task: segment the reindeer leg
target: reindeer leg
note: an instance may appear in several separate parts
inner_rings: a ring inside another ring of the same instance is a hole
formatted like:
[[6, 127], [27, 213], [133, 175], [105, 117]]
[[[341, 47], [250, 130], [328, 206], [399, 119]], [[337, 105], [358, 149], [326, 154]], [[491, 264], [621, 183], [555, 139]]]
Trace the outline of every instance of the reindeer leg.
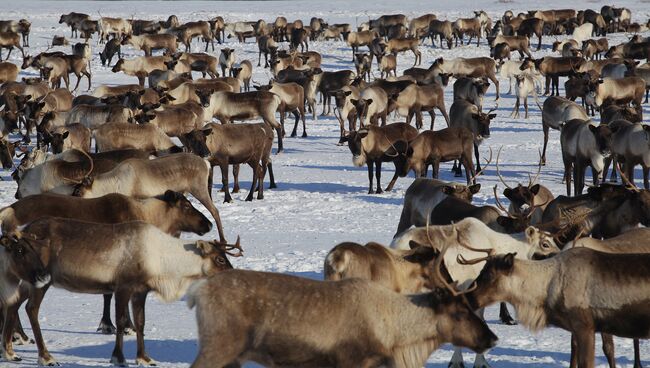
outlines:
[[593, 329], [585, 328], [576, 333], [577, 350], [578, 360], [578, 364], [580, 368], [594, 368], [595, 353], [595, 349], [594, 345], [595, 341], [595, 336]]
[[261, 201], [264, 197], [263, 192], [263, 182], [265, 174], [265, 170], [261, 164], [258, 162], [260, 162], [258, 159], [257, 163], [258, 177], [258, 194], [257, 199]]
[[374, 161], [369, 160], [366, 162], [368, 169], [369, 187], [368, 194], [374, 194], [373, 185], [373, 181]]
[[132, 305], [135, 322], [135, 329], [137, 337], [137, 350], [136, 365], [155, 366], [156, 362], [148, 356], [145, 350], [144, 337], [145, 313], [145, 305], [147, 292], [133, 294], [131, 298], [131, 305]]
[[377, 186], [376, 194], [382, 194], [383, 192], [380, 182], [381, 176], [381, 169], [382, 161], [378, 160], [375, 164], [376, 188]]
[[[12, 341], [14, 344], [19, 345], [33, 344], [34, 340], [29, 338], [26, 334], [22, 326], [21, 319], [20, 321], [19, 315], [16, 314], [16, 319], [15, 326], [13, 334]], [[26, 298], [26, 296], [20, 300], [17, 304], [17, 308], [23, 303]], [[3, 319], [1, 311], [0, 313], [0, 320]], [[2, 326], [0, 323], [0, 331], [2, 330]]]
[[267, 157], [266, 162], [267, 162], [266, 166], [267, 166], [270, 178], [270, 184], [269, 188], [272, 189], [278, 188], [275, 182], [274, 177], [272, 166], [272, 163]]
[[116, 334], [116, 329], [111, 320], [110, 313], [110, 305], [112, 298], [112, 294], [103, 294], [103, 301], [104, 302], [103, 309], [103, 313], [97, 331], [103, 334]]
[[643, 368], [641, 362], [640, 356], [640, 352], [639, 339], [633, 339], [634, 347], [634, 367], [632, 368]]
[[516, 325], [517, 323], [512, 317], [509, 312], [507, 308], [506, 303], [502, 302], [500, 304], [500, 308], [499, 317], [502, 323], [502, 324], [509, 325]]
[[30, 295], [26, 307], [26, 309], [34, 335], [35, 340], [38, 348], [39, 354], [38, 364], [44, 366], [59, 365], [50, 354], [45, 345], [42, 334], [38, 317], [40, 306], [45, 294], [49, 288], [49, 284], [41, 288], [37, 289], [33, 287], [30, 291]]
[[115, 365], [124, 367], [127, 366], [123, 351], [123, 341], [125, 329], [127, 322], [126, 311], [128, 307], [130, 296], [129, 292], [124, 290], [117, 290], [115, 293], [115, 299], [116, 319], [117, 325], [116, 340], [113, 352], [111, 358], [111, 363]]
[[528, 119], [528, 105], [527, 101], [528, 97], [527, 95], [525, 98], [524, 96], [524, 103], [525, 115], [525, 119]]
[[291, 137], [296, 137], [297, 135], [297, 128], [300, 120], [300, 116], [297, 110], [295, 110], [291, 113], [293, 114], [295, 118], [295, 122], [294, 127], [291, 134]]
[[15, 322], [18, 318], [18, 311], [22, 301], [20, 303], [16, 303], [9, 306], [4, 306], [4, 323], [2, 327], [2, 358], [7, 361], [14, 362], [22, 361], [22, 358], [16, 355], [13, 349], [13, 343], [12, 338]]
[[543, 124], [543, 128], [544, 140], [543, 145], [542, 156], [540, 160], [541, 165], [545, 165], [546, 161], [546, 157], [545, 157], [547, 146], [549, 135], [549, 130], [550, 128], [545, 124]]
[[577, 368], [578, 363], [577, 344], [576, 338], [575, 334], [571, 334], [571, 344], [570, 363], [569, 368]]
[[221, 162], [219, 166], [220, 166], [222, 177], [222, 186], [225, 194], [224, 203], [230, 203], [233, 201], [231, 196], [230, 193], [228, 180], [228, 176], [229, 166], [227, 160], [224, 160], [224, 162]]
[[252, 160], [249, 164], [250, 165], [253, 172], [253, 176], [250, 190], [248, 195], [245, 200], [246, 201], [252, 201], [253, 199], [253, 193], [255, 192], [255, 188], [258, 183], [256, 182], [261, 179], [259, 177], [258, 163], [256, 160]]
[[474, 151], [477, 165], [476, 166], [476, 171], [479, 172], [481, 171], [480, 162], [478, 145], [475, 142], [474, 144]]
[[616, 368], [615, 359], [615, 349], [612, 335], [603, 333], [601, 333], [602, 343], [602, 348], [608, 362], [610, 368]]

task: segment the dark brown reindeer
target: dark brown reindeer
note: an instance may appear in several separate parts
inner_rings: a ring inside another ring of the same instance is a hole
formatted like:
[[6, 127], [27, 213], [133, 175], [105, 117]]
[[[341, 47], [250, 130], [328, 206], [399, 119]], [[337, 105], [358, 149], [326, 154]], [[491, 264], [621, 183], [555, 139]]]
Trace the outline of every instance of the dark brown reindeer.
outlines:
[[415, 179], [405, 192], [404, 202], [397, 230], [393, 238], [397, 238], [408, 229], [414, 226], [425, 226], [433, 209], [447, 197], [454, 197], [471, 204], [474, 195], [480, 191], [481, 184], [476, 184], [467, 186], [461, 184], [443, 181], [436, 179], [429, 179], [420, 177]]
[[520, 68], [521, 71], [531, 68], [533, 65], [546, 79], [544, 96], [549, 94], [549, 85], [551, 88], [550, 96], [559, 96], [559, 77], [563, 76], [566, 77], [578, 70], [585, 61], [583, 58], [577, 57], [544, 57], [540, 59], [533, 59], [529, 58], [525, 59]]
[[475, 153], [477, 170], [480, 171], [480, 163], [478, 147], [483, 141], [483, 140], [490, 137], [490, 130], [489, 128], [491, 120], [496, 117], [496, 114], [492, 114], [493, 109], [485, 113], [480, 111], [477, 106], [464, 100], [455, 100], [450, 109], [450, 127], [466, 128], [474, 134], [474, 151]]
[[[97, 224], [68, 219], [46, 218], [31, 223], [21, 232], [2, 237], [0, 243], [10, 259], [8, 271], [29, 283], [28, 313], [39, 351], [39, 365], [57, 365], [45, 345], [40, 326], [39, 315], [40, 306], [49, 287], [53, 284], [75, 292], [86, 293], [114, 292], [116, 296], [117, 334], [111, 361], [117, 365], [127, 365], [122, 350], [124, 333], [127, 321], [126, 312], [130, 299], [133, 305], [137, 338], [137, 364], [151, 365], [156, 363], [146, 353], [144, 343], [144, 308], [147, 294], [153, 290], [165, 301], [179, 300], [193, 281], [232, 267], [226, 254], [241, 255], [239, 241], [232, 246], [222, 242], [200, 240], [191, 242], [169, 236], [152, 225], [141, 222], [130, 222], [118, 224]], [[107, 264], [98, 260], [98, 251], [119, 262]], [[4, 339], [8, 354], [13, 360], [17, 359], [10, 344]], [[13, 329], [13, 319], [5, 320], [5, 331]], [[12, 305], [12, 311], [14, 316], [19, 305]], [[151, 256], [159, 265], [151, 265]], [[236, 248], [238, 253], [230, 253]]]
[[425, 131], [421, 133], [414, 139], [410, 142], [405, 156], [398, 157], [395, 162], [397, 170], [400, 176], [405, 177], [411, 169], [414, 171], [416, 177], [426, 177], [428, 166], [432, 164], [432, 178], [437, 179], [439, 172], [439, 166], [441, 162], [445, 162], [456, 160], [460, 162], [458, 170], [455, 172], [456, 176], [461, 176], [460, 164], [465, 168], [466, 174], [467, 186], [475, 179], [476, 175], [472, 158], [474, 139], [472, 132], [464, 128], [447, 128], [437, 131]]
[[[380, 127], [374, 125], [370, 125], [357, 131], [348, 132], [350, 133], [341, 140], [348, 142], [348, 146], [353, 156], [353, 162], [355, 166], [363, 166], [364, 162], [368, 167], [369, 188], [368, 194], [375, 193], [373, 186], [373, 168], [377, 169], [375, 175], [377, 180], [376, 193], [380, 195], [383, 191], [380, 183], [382, 162], [393, 162], [401, 155], [405, 155], [408, 146], [408, 142], [412, 141], [418, 134], [418, 130], [406, 123], [394, 123]], [[386, 190], [391, 191], [399, 174], [396, 172]]]
[[[497, 155], [496, 168], [497, 175], [499, 179], [505, 187], [503, 194], [510, 202], [507, 212], [512, 214], [519, 215], [527, 214], [530, 215], [530, 224], [535, 225], [542, 222], [543, 212], [551, 201], [555, 198], [551, 191], [546, 187], [538, 183], [536, 183], [541, 171], [541, 162], [538, 166], [538, 170], [534, 177], [529, 176], [528, 184], [524, 185], [518, 183], [516, 187], [509, 186], [501, 174], [499, 168], [499, 161], [501, 149]], [[531, 208], [535, 208], [534, 213], [531, 213]]]
[[273, 140], [273, 130], [266, 124], [229, 124], [221, 125], [210, 123], [200, 130], [196, 130], [185, 135], [184, 139], [191, 150], [195, 152], [209, 152], [207, 157], [211, 167], [210, 177], [208, 186], [212, 189], [212, 168], [218, 165], [221, 171], [223, 190], [225, 194], [224, 203], [232, 202], [228, 182], [229, 165], [236, 165], [233, 171], [234, 179], [233, 193], [239, 192], [239, 185], [238, 176], [240, 164], [247, 163], [253, 170], [253, 180], [246, 201], [252, 201], [256, 188], [258, 192], [257, 199], [263, 199], [263, 181], [268, 168], [270, 176], [270, 188], [276, 188], [270, 157]]
[[611, 138], [612, 132], [608, 126], [604, 125], [596, 126], [589, 120], [574, 119], [565, 123], [562, 128], [560, 138], [564, 168], [564, 179], [566, 183], [567, 195], [571, 195], [571, 179], [573, 176], [574, 182], [574, 195], [583, 194], [585, 171], [588, 165], [592, 168], [593, 183], [597, 186], [604, 177], [605, 162], [611, 153]]

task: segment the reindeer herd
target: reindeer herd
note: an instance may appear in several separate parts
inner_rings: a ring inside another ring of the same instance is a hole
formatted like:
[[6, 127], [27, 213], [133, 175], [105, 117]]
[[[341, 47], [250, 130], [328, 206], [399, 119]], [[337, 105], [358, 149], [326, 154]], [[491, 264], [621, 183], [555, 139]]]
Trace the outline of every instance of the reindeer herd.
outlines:
[[[98, 332], [117, 335], [110, 363], [124, 367], [123, 336], [132, 331], [137, 337], [136, 365], [156, 365], [144, 346], [145, 300], [150, 291], [171, 302], [187, 295], [188, 306], [197, 310], [199, 353], [192, 367], [234, 367], [251, 360], [267, 366], [338, 367], [421, 367], [442, 343], [456, 345], [449, 367], [464, 367], [461, 346], [477, 351], [474, 367], [490, 367], [484, 353], [497, 344], [497, 338], [483, 319], [483, 308], [500, 301], [500, 319], [505, 325], [519, 322], [534, 332], [552, 325], [571, 332], [571, 367], [595, 367], [595, 333], [600, 333], [610, 367], [615, 367], [614, 335], [635, 340], [635, 367], [641, 367], [639, 340], [650, 336], [650, 231], [650, 128], [641, 121], [650, 86], [650, 40], [639, 35], [650, 27], [650, 23], [633, 23], [630, 9], [605, 6], [600, 10], [537, 10], [518, 13], [508, 11], [495, 21], [483, 10], [466, 19], [440, 20], [433, 13], [410, 18], [403, 14], [385, 15], [354, 27], [313, 17], [308, 24], [280, 16], [273, 21], [227, 22], [222, 17], [181, 23], [175, 14], [161, 20], [110, 18], [73, 12], [59, 17], [77, 43], [58, 35], [43, 53], [29, 49], [30, 20], [0, 21], [0, 49], [10, 50], [0, 65], [0, 161], [16, 183], [16, 202], [0, 210], [0, 319], [3, 360], [21, 362], [12, 345], [30, 343], [17, 314], [24, 301], [42, 366], [58, 365], [46, 346], [38, 311], [51, 285], [78, 293], [103, 294], [104, 304]], [[370, 195], [392, 190], [398, 177], [417, 176], [407, 189], [396, 233], [390, 245], [345, 242], [333, 247], [324, 260], [324, 282], [277, 274], [233, 269], [228, 257], [243, 256], [239, 238], [228, 244], [213, 193], [213, 168], [220, 168], [225, 202], [233, 202], [229, 187], [230, 165], [233, 169], [234, 193], [238, 192], [240, 164], [251, 166], [253, 177], [246, 201], [264, 198], [264, 178], [270, 177], [270, 189], [277, 188], [271, 160], [274, 140], [282, 153], [286, 115], [294, 115], [293, 138], [302, 120], [302, 138], [307, 136], [306, 114], [316, 121], [319, 101], [323, 116], [333, 115], [339, 126], [339, 145], [348, 145], [354, 166], [367, 166]], [[492, 190], [497, 206], [472, 204], [482, 185], [476, 181], [493, 162], [495, 151], [482, 163], [478, 147], [491, 137], [490, 125], [498, 106], [484, 112], [484, 98], [493, 83], [497, 103], [501, 97], [499, 79], [508, 81], [516, 100], [511, 116], [517, 120], [521, 103], [529, 119], [528, 98], [532, 96], [542, 116], [543, 142], [536, 173], [524, 184], [509, 185], [499, 169], [503, 147], [496, 152], [495, 168], [510, 206], [502, 205], [496, 185]], [[566, 194], [556, 196], [538, 180], [544, 168], [550, 129], [559, 130]], [[423, 60], [422, 48], [457, 47], [486, 39], [490, 57]], [[224, 45], [216, 56], [214, 44], [230, 42], [255, 39], [259, 52], [257, 68], [268, 68], [272, 77], [266, 86], [253, 81], [254, 62], [242, 60], [236, 49]], [[318, 49], [322, 42], [342, 42], [353, 51], [349, 70], [327, 70]], [[92, 86], [93, 54], [99, 54], [102, 66], [133, 79], [130, 84]], [[181, 232], [205, 235], [213, 225], [184, 195], [191, 194], [212, 215], [220, 240], [181, 240]], [[530, 39], [535, 36], [541, 49], [543, 36], [556, 37], [551, 47], [559, 56], [532, 57]], [[465, 185], [439, 180], [441, 162], [451, 162], [457, 178], [465, 168]], [[398, 57], [405, 52], [413, 53], [414, 65], [397, 76]], [[387, 188], [381, 185], [382, 163], [393, 163], [396, 170]], [[635, 33], [629, 41], [610, 46], [607, 33]], [[634, 166], [642, 165], [645, 190], [634, 186]], [[453, 77], [453, 102], [447, 110], [444, 96]], [[23, 54], [21, 67], [8, 59], [15, 47]], [[445, 128], [434, 131], [436, 109], [445, 118]], [[593, 183], [584, 193], [586, 168], [591, 167]], [[76, 93], [83, 76], [88, 80], [88, 94]], [[18, 77], [21, 70], [37, 70], [39, 77]], [[72, 45], [72, 52], [50, 51], [55, 45]], [[204, 43], [204, 52], [190, 52], [196, 40]], [[517, 321], [509, 314], [506, 302], [515, 307]], [[560, 97], [560, 78], [565, 78], [565, 97]], [[115, 326], [109, 311], [115, 295]], [[78, 79], [71, 91], [70, 73]], [[425, 126], [424, 113], [430, 115], [430, 126]], [[143, 54], [127, 59], [127, 51]], [[599, 111], [600, 124], [590, 119]], [[510, 60], [516, 50], [521, 60]]]

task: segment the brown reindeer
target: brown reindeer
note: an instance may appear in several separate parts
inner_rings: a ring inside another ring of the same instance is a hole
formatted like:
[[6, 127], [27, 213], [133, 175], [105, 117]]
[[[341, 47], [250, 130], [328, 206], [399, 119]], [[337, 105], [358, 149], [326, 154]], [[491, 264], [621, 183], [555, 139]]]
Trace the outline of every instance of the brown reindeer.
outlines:
[[[217, 366], [238, 365], [250, 359], [269, 365], [281, 364], [315, 366], [367, 367], [380, 365], [413, 367], [422, 365], [439, 343], [450, 341], [461, 346], [467, 346], [480, 352], [494, 345], [496, 338], [485, 325], [463, 302], [459, 292], [446, 284], [450, 291], [439, 289], [417, 296], [405, 296], [367, 280], [356, 279], [331, 282], [314, 281], [291, 276], [250, 271], [232, 271], [198, 284], [191, 293], [190, 306], [196, 305], [201, 349], [192, 367], [203, 368]], [[255, 300], [265, 306], [289, 300], [283, 312], [265, 307], [251, 313], [244, 307], [252, 302], [251, 295], [256, 295]], [[315, 294], [324, 296], [309, 306], [296, 301]], [[270, 333], [280, 328], [290, 328], [289, 338]], [[405, 335], [401, 325], [416, 326]], [[219, 314], [210, 313], [211, 306], [215, 306], [224, 312]], [[265, 336], [255, 343], [248, 336]], [[340, 347], [340, 340], [353, 342]], [[367, 336], [385, 336], [381, 341]], [[460, 318], [455, 322], [450, 321], [452, 314]], [[315, 328], [320, 332], [317, 338], [311, 331]], [[308, 348], [319, 345], [318, 349]]]
[[[426, 177], [428, 166], [432, 164], [432, 177], [437, 180], [438, 176], [440, 163], [454, 160], [458, 160], [465, 169], [466, 173], [467, 185], [474, 180], [476, 175], [472, 158], [472, 152], [474, 140], [473, 134], [468, 130], [464, 128], [446, 128], [438, 131], [424, 131], [411, 141], [407, 150], [405, 157], [401, 157], [396, 160], [396, 167], [402, 177], [406, 176], [411, 169], [415, 172], [416, 177]], [[459, 166], [455, 176], [461, 176], [461, 170]]]
[[0, 32], [0, 60], [2, 60], [2, 49], [9, 49], [6, 60], [8, 60], [14, 47], [20, 50], [23, 56], [25, 55], [23, 48], [20, 44], [20, 40], [21, 38], [19, 34], [14, 32]]
[[444, 102], [444, 91], [441, 85], [433, 84], [435, 85], [420, 86], [416, 84], [411, 84], [398, 94], [397, 99], [390, 99], [389, 104], [388, 111], [392, 111], [396, 109], [401, 116], [406, 116], [406, 123], [410, 124], [414, 114], [416, 118], [416, 126], [418, 130], [422, 128], [423, 124], [422, 111], [430, 112], [431, 120], [430, 130], [434, 129], [435, 115], [434, 108], [437, 108], [442, 114], [449, 127], [449, 119]]
[[[252, 201], [256, 186], [258, 193], [257, 199], [263, 199], [263, 181], [268, 167], [271, 183], [270, 188], [276, 188], [270, 157], [273, 139], [273, 130], [266, 124], [231, 124], [219, 125], [211, 123], [200, 130], [196, 130], [186, 135], [185, 139], [190, 149], [195, 152], [206, 152], [211, 168], [218, 165], [221, 169], [223, 189], [225, 194], [224, 203], [232, 202], [228, 182], [228, 173], [229, 165], [235, 165], [233, 193], [239, 192], [239, 183], [238, 179], [239, 165], [246, 162], [253, 169], [253, 181], [246, 201]], [[212, 187], [212, 168], [211, 170], [209, 185]]]
[[[38, 319], [40, 306], [49, 287], [50, 280], [58, 286], [75, 292], [92, 293], [115, 292], [116, 298], [117, 333], [115, 347], [111, 360], [115, 364], [126, 365], [122, 349], [128, 303], [131, 299], [134, 311], [138, 349], [136, 361], [140, 364], [156, 364], [146, 353], [144, 345], [144, 308], [147, 294], [151, 291], [157, 292], [163, 300], [177, 300], [184, 294], [192, 281], [232, 267], [225, 254], [233, 249], [242, 250], [238, 243], [231, 247], [224, 243], [201, 241], [188, 242], [167, 235], [152, 225], [141, 222], [131, 222], [119, 224], [99, 224], [67, 219], [47, 218], [32, 223], [21, 232], [8, 237], [3, 237], [0, 243], [11, 260], [9, 266], [11, 272], [30, 283], [29, 288], [28, 314], [39, 350], [39, 361], [41, 365], [56, 365], [55, 361], [46, 348]], [[120, 260], [112, 265], [97, 260], [96, 254], [100, 251], [111, 259]], [[10, 346], [4, 338], [9, 357], [16, 358]], [[13, 330], [13, 321], [9, 320], [5, 322], [5, 330]], [[158, 264], [153, 266], [150, 262], [152, 255]], [[12, 312], [16, 312], [19, 305], [13, 305]], [[103, 270], [100, 277], [96, 270]], [[82, 284], [81, 280], [91, 281]], [[127, 273], [120, 270], [132, 270]]]
[[[348, 146], [353, 156], [353, 162], [355, 166], [361, 166], [365, 163], [368, 167], [369, 188], [368, 195], [376, 192], [373, 189], [373, 168], [376, 164], [376, 173], [377, 187], [376, 193], [381, 194], [383, 191], [380, 184], [382, 162], [393, 162], [401, 155], [405, 155], [408, 146], [408, 142], [412, 141], [418, 134], [418, 130], [406, 123], [395, 123], [380, 127], [374, 125], [370, 125], [357, 131], [352, 131], [341, 140], [348, 142]], [[386, 191], [391, 191], [398, 176], [397, 171], [386, 189]]]

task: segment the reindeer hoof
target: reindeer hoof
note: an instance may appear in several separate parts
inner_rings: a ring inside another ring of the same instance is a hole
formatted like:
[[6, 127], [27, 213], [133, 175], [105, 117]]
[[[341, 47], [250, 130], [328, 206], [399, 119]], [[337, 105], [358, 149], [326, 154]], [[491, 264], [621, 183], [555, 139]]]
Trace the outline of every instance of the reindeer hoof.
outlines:
[[60, 364], [54, 360], [51, 356], [47, 356], [49, 357], [39, 357], [38, 361], [38, 365], [41, 366], [60, 366]]
[[368, 193], [369, 194], [374, 194], [374, 191], [373, 190], [369, 190]]
[[302, 138], [306, 138], [307, 137], [307, 133], [303, 133], [302, 136]]
[[22, 358], [21, 358], [15, 354], [14, 353], [8, 354], [5, 352], [1, 355], [3, 355], [4, 360], [11, 362], [17, 362], [22, 361]]
[[233, 202], [232, 198], [225, 198], [223, 203], [231, 203]]
[[253, 198], [252, 199], [252, 195], [248, 196], [247, 196], [245, 200], [247, 202], [252, 202]]
[[132, 326], [130, 327], [126, 327], [124, 330], [124, 335], [133, 336], [137, 335], [136, 334], [135, 328]]
[[276, 189], [277, 187], [278, 186], [274, 183], [272, 184], [270, 184], [269, 189]]
[[16, 332], [12, 338], [12, 342], [16, 345], [21, 345], [34, 344], [34, 340], [27, 337], [28, 336], [23, 336], [17, 333]]
[[136, 358], [136, 365], [143, 366], [157, 366], [157, 362], [151, 358], [147, 356], [142, 357]]
[[121, 359], [115, 356], [114, 355], [111, 359], [110, 363], [114, 366], [121, 367], [129, 367], [124, 358], [121, 358]]
[[377, 194], [382, 194], [385, 192], [383, 190], [379, 189], [374, 193]]
[[260, 200], [264, 199], [264, 196], [263, 195], [259, 195], [258, 194], [257, 199]]
[[111, 323], [107, 323], [103, 321], [102, 321], [98, 327], [96, 331], [97, 332], [107, 335], [116, 334], [116, 327]]
[[507, 325], [513, 326], [518, 324], [516, 320], [514, 320], [511, 316], [507, 315], [509, 316], [501, 316], [500, 319], [502, 324]]
[[238, 193], [240, 192], [240, 188], [238, 187], [234, 187], [232, 191], [232, 193]]

